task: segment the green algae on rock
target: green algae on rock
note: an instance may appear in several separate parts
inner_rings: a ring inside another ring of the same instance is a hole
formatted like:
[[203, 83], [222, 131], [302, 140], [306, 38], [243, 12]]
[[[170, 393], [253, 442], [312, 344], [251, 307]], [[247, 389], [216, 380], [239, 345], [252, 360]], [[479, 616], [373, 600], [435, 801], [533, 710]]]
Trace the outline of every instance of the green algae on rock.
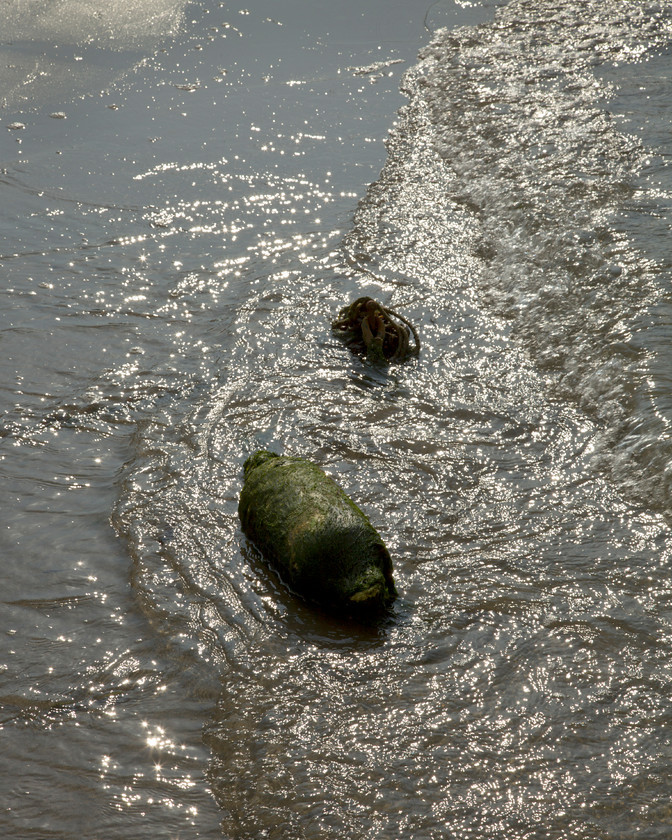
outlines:
[[390, 556], [380, 536], [363, 513], [336, 483], [314, 464], [301, 458], [282, 456], [260, 449], [247, 459], [244, 466], [245, 479], [239, 502], [239, 515], [244, 533], [277, 569], [281, 577], [296, 593], [333, 611], [355, 614], [373, 614], [381, 611], [392, 602], [396, 595]]

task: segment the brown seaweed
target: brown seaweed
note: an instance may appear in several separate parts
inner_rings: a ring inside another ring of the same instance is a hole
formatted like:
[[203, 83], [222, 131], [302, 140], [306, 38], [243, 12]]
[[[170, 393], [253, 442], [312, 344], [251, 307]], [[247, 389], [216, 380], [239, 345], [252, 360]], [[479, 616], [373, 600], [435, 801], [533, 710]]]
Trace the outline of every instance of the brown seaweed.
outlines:
[[[370, 297], [361, 297], [342, 309], [332, 325], [333, 331], [342, 338], [353, 351], [366, 356], [370, 361], [380, 364], [404, 361], [409, 355], [418, 355], [420, 348], [420, 340], [416, 329], [405, 317], [384, 306]], [[410, 344], [412, 333], [414, 344]]]

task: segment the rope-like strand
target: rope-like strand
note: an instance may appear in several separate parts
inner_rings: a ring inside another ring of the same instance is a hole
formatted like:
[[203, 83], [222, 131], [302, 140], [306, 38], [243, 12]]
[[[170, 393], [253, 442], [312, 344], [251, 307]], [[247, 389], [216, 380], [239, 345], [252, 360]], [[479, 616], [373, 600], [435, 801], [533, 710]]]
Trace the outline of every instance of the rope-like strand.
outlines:
[[416, 347], [412, 352], [417, 354], [420, 350], [420, 340], [416, 329], [413, 324], [402, 315], [381, 305], [381, 308], [384, 313], [395, 317], [404, 323], [412, 332]]

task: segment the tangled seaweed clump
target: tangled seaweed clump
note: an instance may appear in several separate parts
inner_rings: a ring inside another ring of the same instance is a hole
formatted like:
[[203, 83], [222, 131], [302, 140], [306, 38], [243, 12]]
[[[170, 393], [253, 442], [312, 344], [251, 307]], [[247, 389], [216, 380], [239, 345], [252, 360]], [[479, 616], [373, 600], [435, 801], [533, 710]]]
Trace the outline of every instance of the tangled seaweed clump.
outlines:
[[[420, 341], [415, 327], [404, 317], [369, 297], [361, 297], [340, 311], [332, 326], [333, 331], [345, 340], [350, 349], [365, 356], [371, 362], [381, 364], [404, 361], [409, 355], [418, 355], [420, 348]], [[414, 344], [409, 340], [412, 333]]]
[[391, 558], [381, 537], [365, 515], [337, 484], [316, 465], [304, 459], [279, 455], [260, 449], [248, 458], [244, 465], [245, 479], [239, 502], [239, 515], [244, 533], [276, 568], [284, 581], [298, 594], [336, 613], [366, 618], [379, 616], [396, 597]]

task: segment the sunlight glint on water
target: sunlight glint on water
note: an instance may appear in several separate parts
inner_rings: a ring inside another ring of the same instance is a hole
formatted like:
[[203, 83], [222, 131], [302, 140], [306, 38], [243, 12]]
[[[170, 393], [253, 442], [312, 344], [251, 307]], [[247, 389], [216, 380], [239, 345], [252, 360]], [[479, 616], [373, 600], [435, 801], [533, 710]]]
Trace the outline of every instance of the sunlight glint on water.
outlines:
[[[8, 197], [0, 222], [11, 235], [2, 250], [5, 365], [1, 430], [7, 630], [2, 657], [2, 798], [8, 835], [284, 838], [582, 840], [665, 836], [669, 833], [671, 648], [669, 516], [669, 176], [666, 163], [670, 2], [589, 2], [435, 3], [424, 21], [475, 24], [434, 34], [428, 47], [416, 6], [398, 0], [321, 10], [288, 3], [283, 14], [258, 0], [242, 10], [201, 4], [184, 32], [101, 100], [68, 107], [65, 121], [27, 110], [12, 115], [12, 156], [3, 154], [0, 185]], [[290, 593], [241, 535], [236, 512], [244, 457], [258, 446], [312, 458], [365, 509], [391, 549], [400, 596], [387, 622], [367, 629], [323, 615]], [[330, 321], [343, 304], [364, 293], [376, 296], [419, 326], [421, 357], [382, 372], [353, 355], [330, 333]], [[394, 116], [402, 70], [408, 103]]]

